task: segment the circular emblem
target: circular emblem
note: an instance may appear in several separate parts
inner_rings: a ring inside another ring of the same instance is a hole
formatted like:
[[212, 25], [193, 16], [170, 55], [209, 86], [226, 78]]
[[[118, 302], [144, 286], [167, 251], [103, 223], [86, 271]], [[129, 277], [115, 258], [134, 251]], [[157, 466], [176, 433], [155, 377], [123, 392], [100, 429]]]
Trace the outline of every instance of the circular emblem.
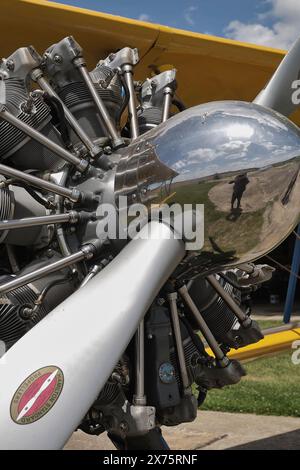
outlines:
[[10, 408], [11, 417], [14, 422], [21, 425], [30, 424], [38, 420], [48, 413], [58, 399], [63, 389], [64, 379], [63, 372], [57, 366], [47, 366], [36, 371], [23, 381], [15, 393], [12, 400]]

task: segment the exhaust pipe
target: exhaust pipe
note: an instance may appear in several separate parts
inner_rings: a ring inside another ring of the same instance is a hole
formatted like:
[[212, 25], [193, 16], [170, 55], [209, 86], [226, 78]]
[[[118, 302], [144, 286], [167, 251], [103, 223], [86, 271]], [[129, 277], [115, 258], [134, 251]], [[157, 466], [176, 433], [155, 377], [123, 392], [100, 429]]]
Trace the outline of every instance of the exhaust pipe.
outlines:
[[[10, 349], [0, 360], [0, 379], [2, 391], [0, 395], [0, 449], [58, 449], [62, 448], [94, 402], [135, 332], [140, 322], [157, 294], [184, 256], [185, 250], [183, 240], [175, 239], [168, 225], [153, 221], [142, 229], [139, 238], [133, 239], [111, 263], [88, 283], [60, 305]], [[145, 238], [147, 229], [151, 229], [151, 238]]]

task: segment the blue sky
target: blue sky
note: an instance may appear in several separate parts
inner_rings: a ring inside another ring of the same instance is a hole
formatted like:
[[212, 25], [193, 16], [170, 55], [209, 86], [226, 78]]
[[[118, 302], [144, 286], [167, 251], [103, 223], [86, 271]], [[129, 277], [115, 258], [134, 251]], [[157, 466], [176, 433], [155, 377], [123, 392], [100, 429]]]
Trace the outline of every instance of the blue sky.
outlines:
[[225, 37], [243, 41], [285, 49], [290, 47], [293, 42], [300, 34], [300, 0], [149, 0], [56, 0], [57, 2], [82, 7], [113, 14], [162, 24], [183, 29]]

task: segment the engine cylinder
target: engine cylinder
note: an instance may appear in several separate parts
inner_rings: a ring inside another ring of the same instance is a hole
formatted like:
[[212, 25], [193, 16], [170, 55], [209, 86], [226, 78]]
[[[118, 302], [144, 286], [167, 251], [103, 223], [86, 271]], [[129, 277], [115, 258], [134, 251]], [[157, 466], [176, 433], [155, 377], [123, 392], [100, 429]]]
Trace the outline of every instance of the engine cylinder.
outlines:
[[[41, 204], [30, 194], [24, 188], [12, 185], [7, 188], [0, 188], [0, 221], [12, 219], [19, 219], [27, 217], [42, 216], [47, 215], [47, 209]], [[46, 226], [35, 226], [23, 228], [0, 231], [0, 241], [8, 244], [22, 246], [28, 246], [32, 245], [36, 248], [47, 246], [51, 238], [53, 231], [53, 227], [50, 225]]]
[[[79, 44], [71, 37], [66, 37], [58, 43], [51, 46], [44, 54], [44, 69], [57, 93], [62, 100], [72, 113], [89, 137], [95, 141], [99, 138], [107, 136], [107, 132], [89, 91], [78, 69], [74, 63], [75, 56], [82, 58], [82, 50]], [[123, 102], [121, 81], [117, 74], [107, 66], [99, 65], [89, 74], [99, 96], [103, 101], [111, 118], [115, 125], [119, 124], [120, 111]], [[77, 136], [71, 131], [72, 141], [77, 144], [78, 140]]]
[[[93, 140], [106, 136], [106, 132], [97, 109], [85, 84], [81, 81], [75, 81], [66, 85], [59, 90], [58, 91], [59, 96], [75, 117], [80, 125]], [[99, 83], [102, 79], [103, 75], [100, 70], [96, 69], [91, 74], [96, 90], [106, 106], [109, 113], [114, 123], [119, 125], [119, 113], [122, 103], [121, 88], [120, 81], [114, 81], [117, 83], [106, 88], [101, 87]], [[76, 136], [72, 132], [72, 140], [76, 139]]]
[[[71, 277], [68, 270], [66, 269], [59, 272], [53, 273], [34, 282], [16, 289], [6, 294], [0, 295], [0, 341], [4, 341], [7, 350], [36, 324], [40, 321], [53, 309], [66, 298], [74, 292], [75, 288], [75, 282]], [[18, 273], [21, 275], [42, 267], [49, 263], [49, 259], [44, 255], [40, 260], [32, 262]], [[12, 276], [1, 276], [0, 283], [9, 281]], [[60, 257], [57, 253], [53, 258], [58, 260]]]
[[[8, 111], [23, 122], [42, 133], [51, 140], [58, 144], [62, 144], [59, 137], [51, 123], [51, 116], [50, 109], [38, 95], [34, 99], [30, 94], [30, 72], [36, 59], [32, 48], [20, 48], [8, 58], [3, 60], [0, 67], [0, 72], [1, 84], [5, 98], [5, 106]], [[11, 124], [3, 120], [0, 120], [0, 159], [7, 159], [16, 166], [21, 169], [36, 169], [41, 170], [52, 169], [56, 169], [61, 162], [60, 158], [37, 142], [33, 140]]]
[[138, 114], [138, 122], [139, 126], [140, 134], [143, 134], [148, 131], [158, 126], [162, 121], [162, 109], [161, 109], [157, 107], [148, 107], [140, 110]]
[[[228, 342], [227, 333], [233, 329], [238, 322], [237, 318], [205, 278], [197, 278], [190, 283], [189, 289], [189, 293], [205, 320], [205, 321], [215, 337], [220, 342]], [[239, 304], [241, 303], [241, 293], [230, 284], [220, 277], [218, 277], [218, 281], [227, 293]], [[194, 325], [197, 330], [197, 325]]]

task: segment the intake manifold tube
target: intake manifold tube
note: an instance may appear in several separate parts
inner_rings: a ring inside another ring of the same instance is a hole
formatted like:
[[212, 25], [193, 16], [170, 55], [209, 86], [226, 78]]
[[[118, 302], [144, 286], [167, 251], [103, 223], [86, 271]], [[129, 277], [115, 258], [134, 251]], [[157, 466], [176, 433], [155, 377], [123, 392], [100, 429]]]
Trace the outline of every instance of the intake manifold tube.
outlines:
[[[73, 294], [32, 329], [3, 356], [0, 368], [0, 380], [3, 385], [0, 397], [0, 449], [58, 449], [62, 448], [93, 403], [134, 334], [140, 322], [156, 296], [185, 254], [184, 242], [175, 238], [168, 226], [154, 221], [143, 227], [138, 238], [134, 238], [111, 263], [82, 288]], [[53, 381], [57, 372], [63, 380], [62, 389], [51, 409], [31, 425], [21, 425], [22, 419], [22, 409], [13, 421], [10, 410], [14, 394], [23, 382], [37, 370], [51, 366]], [[145, 237], [145, 233], [151, 227], [152, 238]]]

